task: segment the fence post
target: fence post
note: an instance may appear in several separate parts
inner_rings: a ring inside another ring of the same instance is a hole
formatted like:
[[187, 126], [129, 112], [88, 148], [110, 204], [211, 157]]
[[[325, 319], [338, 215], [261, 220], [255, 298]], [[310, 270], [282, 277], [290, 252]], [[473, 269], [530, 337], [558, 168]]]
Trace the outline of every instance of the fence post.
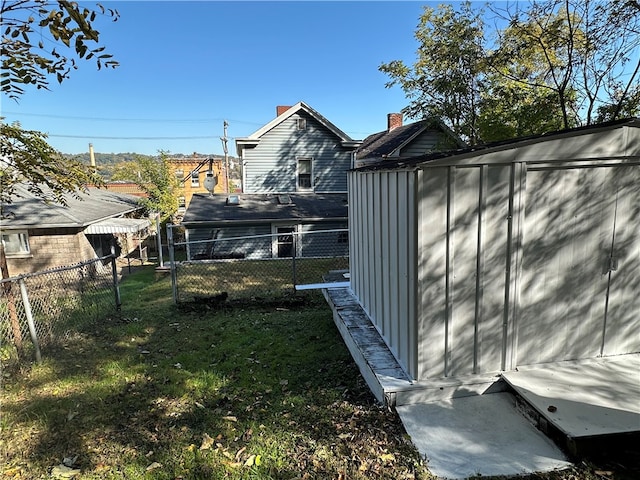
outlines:
[[34, 322], [25, 282], [23, 278], [18, 279], [23, 304], [30, 334], [35, 350], [35, 357], [37, 363], [41, 363], [41, 353]]
[[121, 300], [118, 281], [118, 278], [116, 262], [115, 247], [111, 246], [111, 256], [112, 276], [114, 291], [115, 294], [116, 310], [119, 311], [121, 310]]
[[158, 252], [159, 267], [163, 268], [164, 266], [163, 258], [162, 243], [161, 229], [160, 218], [160, 213], [156, 213], [156, 236]]
[[176, 305], [178, 301], [177, 282], [177, 276], [174, 249], [173, 233], [171, 224], [167, 224], [167, 240], [169, 257], [171, 277], [173, 301]]
[[296, 277], [296, 262], [297, 240], [297, 236], [296, 232], [292, 232], [292, 241], [293, 245], [292, 252], [292, 281], [293, 279], [292, 286], [293, 290], [295, 293]]

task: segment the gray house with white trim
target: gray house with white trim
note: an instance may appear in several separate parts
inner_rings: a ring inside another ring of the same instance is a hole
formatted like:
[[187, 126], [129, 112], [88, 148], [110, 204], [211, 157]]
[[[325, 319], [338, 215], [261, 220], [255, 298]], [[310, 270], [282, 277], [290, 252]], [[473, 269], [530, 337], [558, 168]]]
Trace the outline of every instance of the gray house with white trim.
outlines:
[[346, 171], [352, 168], [356, 149], [362, 142], [351, 138], [323, 116], [302, 101], [293, 106], [278, 106], [276, 110], [276, 118], [249, 136], [235, 139], [237, 155], [242, 163], [243, 179], [243, 194], [261, 193], [346, 193], [347, 189]]
[[387, 117], [387, 129], [370, 135], [363, 140], [356, 153], [355, 167], [359, 167], [385, 160], [391, 160], [428, 154], [439, 151], [451, 150], [465, 147], [466, 143], [440, 120], [435, 118], [429, 118], [407, 124], [403, 124], [403, 113], [389, 113]]
[[[277, 117], [249, 136], [236, 139], [237, 153], [243, 167], [243, 193], [228, 195], [194, 195], [182, 221], [189, 246], [187, 252], [189, 259], [244, 258], [268, 258], [323, 255], [348, 256], [346, 231], [323, 235], [302, 235], [317, 230], [347, 230], [347, 172], [353, 165], [356, 150], [361, 142], [352, 139], [319, 113], [301, 101], [293, 106], [279, 106], [276, 110]], [[222, 239], [264, 235], [260, 245], [248, 245], [248, 241], [226, 242]], [[297, 238], [303, 239], [295, 245]]]

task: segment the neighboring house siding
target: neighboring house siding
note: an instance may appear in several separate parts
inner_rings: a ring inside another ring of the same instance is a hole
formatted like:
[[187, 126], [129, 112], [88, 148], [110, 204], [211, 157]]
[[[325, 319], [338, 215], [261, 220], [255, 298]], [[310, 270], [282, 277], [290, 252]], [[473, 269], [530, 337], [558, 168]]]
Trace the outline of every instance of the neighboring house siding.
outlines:
[[86, 237], [82, 232], [75, 229], [61, 229], [49, 230], [35, 229], [29, 231], [29, 243], [31, 256], [23, 258], [7, 258], [9, 272], [11, 276], [75, 264], [81, 261], [96, 258], [96, 254]]
[[[270, 258], [276, 255], [274, 251], [275, 239], [273, 227], [297, 226], [297, 232], [302, 233], [298, 237], [300, 242], [296, 250], [297, 255], [308, 257], [321, 257], [348, 256], [348, 237], [347, 232], [307, 233], [330, 230], [347, 229], [347, 222], [320, 222], [312, 224], [299, 224], [294, 221], [280, 221], [261, 225], [243, 226], [234, 226], [195, 228], [188, 229], [190, 259], [240, 258]], [[243, 238], [234, 240], [239, 237], [264, 236], [264, 237], [249, 239]], [[212, 239], [218, 240], [214, 242], [192, 243]], [[228, 241], [223, 239], [234, 239]]]
[[[250, 258], [263, 258], [271, 256], [271, 237], [266, 237], [249, 240], [248, 239], [224, 241], [226, 239], [271, 234], [271, 224], [262, 225], [213, 227], [188, 229], [189, 253], [191, 259], [204, 258], [231, 258], [235, 257]], [[219, 240], [215, 242], [192, 244], [194, 242], [213, 239]]]
[[[249, 193], [297, 192], [297, 158], [302, 157], [312, 158], [312, 192], [346, 192], [346, 172], [351, 166], [351, 151], [341, 146], [335, 135], [306, 113], [300, 112], [287, 119], [265, 134], [255, 148], [246, 149], [243, 161], [245, 172], [245, 181], [244, 192]], [[298, 131], [298, 121], [302, 118], [306, 119], [306, 129]]]
[[[330, 230], [343, 230], [348, 228], [347, 222], [323, 222], [321, 223], [301, 225], [299, 229], [301, 244], [299, 250], [301, 255], [307, 257], [318, 257], [341, 256], [347, 257], [349, 253], [348, 248], [348, 236], [347, 232], [339, 232]], [[328, 230], [330, 231], [325, 233], [312, 233]]]
[[[418, 136], [407, 145], [399, 151], [397, 156], [408, 157], [417, 156], [437, 150], [441, 150], [446, 144], [444, 143], [446, 140], [440, 132], [431, 131], [427, 131]], [[448, 141], [453, 144], [451, 140]]]

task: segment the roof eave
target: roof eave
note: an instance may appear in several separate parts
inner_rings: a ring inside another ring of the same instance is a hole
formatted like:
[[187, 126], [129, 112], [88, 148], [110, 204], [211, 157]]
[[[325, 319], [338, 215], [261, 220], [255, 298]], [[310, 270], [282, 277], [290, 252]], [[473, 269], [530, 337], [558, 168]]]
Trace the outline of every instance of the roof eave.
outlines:
[[298, 222], [305, 223], [331, 221], [348, 221], [348, 216], [341, 216], [339, 217], [305, 217], [267, 218], [239, 220], [199, 220], [187, 221], [183, 220], [180, 224], [186, 227], [201, 227], [217, 225], [229, 226], [234, 225], [252, 225], [268, 223], [285, 222]]

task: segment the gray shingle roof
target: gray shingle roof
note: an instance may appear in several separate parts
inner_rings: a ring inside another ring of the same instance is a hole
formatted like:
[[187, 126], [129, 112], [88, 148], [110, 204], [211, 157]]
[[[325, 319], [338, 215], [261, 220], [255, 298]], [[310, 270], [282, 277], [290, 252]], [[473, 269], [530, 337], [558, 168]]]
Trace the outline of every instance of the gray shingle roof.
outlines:
[[640, 118], [632, 117], [607, 122], [549, 132], [482, 144], [451, 150], [430, 153], [413, 157], [402, 157], [391, 159], [384, 159], [376, 163], [353, 169], [351, 171], [366, 171], [416, 168], [420, 165], [443, 159], [466, 156], [471, 156], [485, 152], [493, 151], [546, 141], [554, 138], [574, 136], [600, 130], [604, 130], [621, 126], [628, 126], [640, 128]]
[[345, 220], [348, 216], [347, 194], [286, 194], [291, 200], [291, 204], [282, 204], [279, 200], [280, 195], [274, 194], [237, 194], [239, 201], [239, 205], [227, 205], [227, 194], [210, 195], [206, 194], [194, 194], [182, 222], [186, 226], [192, 226], [205, 223], [256, 223], [282, 220], [291, 221], [330, 220]]
[[64, 196], [69, 205], [65, 206], [55, 203], [48, 203], [27, 190], [26, 186], [18, 185], [12, 203], [3, 205], [3, 213], [8, 217], [1, 220], [3, 229], [18, 228], [45, 228], [84, 227], [105, 219], [121, 216], [139, 209], [138, 197], [95, 188], [89, 188], [86, 193], [79, 192], [79, 199], [75, 198], [71, 194]]
[[390, 131], [387, 130], [370, 135], [364, 139], [357, 151], [356, 159], [373, 158], [384, 158], [393, 155], [396, 150], [404, 145], [423, 131], [429, 129], [438, 130], [449, 136], [461, 146], [463, 145], [462, 141], [449, 129], [439, 120], [431, 119], [427, 119], [394, 128]]

